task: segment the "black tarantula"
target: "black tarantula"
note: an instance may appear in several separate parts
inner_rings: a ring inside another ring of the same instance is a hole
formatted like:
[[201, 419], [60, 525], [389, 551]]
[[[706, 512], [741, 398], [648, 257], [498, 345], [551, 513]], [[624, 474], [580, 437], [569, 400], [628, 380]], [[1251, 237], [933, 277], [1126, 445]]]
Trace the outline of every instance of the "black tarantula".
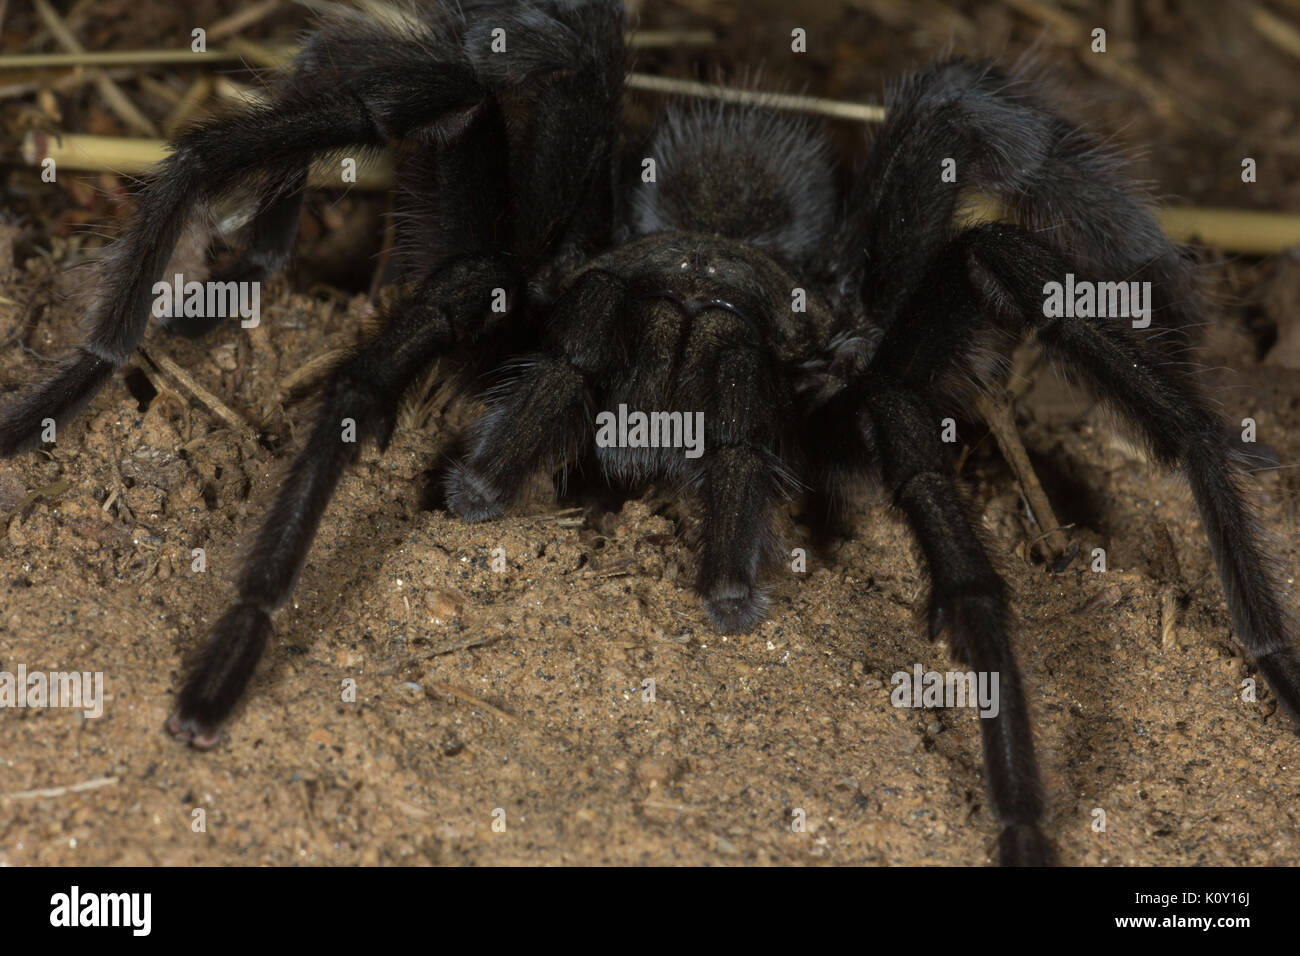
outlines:
[[[410, 5], [388, 19], [343, 19], [316, 32], [264, 105], [249, 106], [186, 131], [140, 195], [138, 213], [115, 245], [84, 338], [47, 379], [17, 394], [0, 413], [0, 452], [10, 455], [37, 442], [44, 419], [67, 420], [130, 358], [146, 329], [152, 294], [186, 223], [220, 198], [252, 187], [259, 197], [238, 275], [254, 280], [282, 267], [291, 252], [309, 161], [346, 150], [400, 148], [402, 282], [377, 334], [328, 373], [307, 439], [293, 460], [236, 582], [238, 594], [185, 679], [169, 731], [199, 749], [214, 746], [267, 644], [273, 611], [287, 601], [332, 492], [359, 445], [342, 439], [341, 421], [352, 419], [359, 438], [386, 445], [401, 395], [444, 355], [472, 369], [513, 365], [518, 374], [495, 394], [446, 480], [448, 507], [471, 522], [497, 516], [530, 475], [585, 458], [611, 479], [676, 479], [698, 496], [703, 516], [700, 592], [718, 630], [745, 633], [765, 617], [759, 581], [774, 503], [794, 485], [841, 504], [848, 483], [875, 472], [915, 536], [930, 577], [929, 625], [969, 667], [1000, 675], [1000, 712], [980, 722], [1001, 863], [1048, 864], [1055, 854], [1040, 827], [1044, 804], [1021, 683], [1010, 647], [1008, 596], [962, 500], [940, 436], [942, 416], [1000, 378], [1011, 348], [1028, 334], [1140, 434], [1160, 464], [1182, 467], [1207, 531], [1238, 638], [1280, 699], [1300, 711], [1300, 657], [1290, 641], [1289, 607], [1242, 489], [1245, 466], [1179, 354], [1197, 312], [1191, 265], [1170, 243], [1113, 155], [992, 66], [941, 61], [896, 85], [866, 162], [842, 197], [826, 143], [802, 123], [760, 108], [716, 105], [672, 109], [649, 141], [655, 176], [623, 158], [624, 16], [617, 0], [464, 1]], [[1045, 317], [1044, 286], [1073, 274], [1080, 280], [1151, 282], [1150, 328], [1110, 319]], [[619, 407], [703, 414], [703, 454], [691, 458], [680, 448], [612, 448], [595, 441], [597, 413]], [[953, 217], [966, 187], [998, 197], [1007, 223], [959, 227]], [[192, 333], [201, 322], [177, 317], [177, 330]]]

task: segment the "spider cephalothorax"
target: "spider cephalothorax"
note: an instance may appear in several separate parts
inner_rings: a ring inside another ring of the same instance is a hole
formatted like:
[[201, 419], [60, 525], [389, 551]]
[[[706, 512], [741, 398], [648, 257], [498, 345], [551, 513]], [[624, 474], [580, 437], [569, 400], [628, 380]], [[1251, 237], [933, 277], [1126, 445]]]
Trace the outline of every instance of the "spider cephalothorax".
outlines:
[[[749, 631], [765, 616], [761, 579], [774, 503], [798, 488], [833, 503], [867, 472], [878, 476], [916, 537], [930, 577], [929, 625], [970, 668], [998, 675], [997, 715], [980, 720], [1001, 861], [1040, 864], [1052, 860], [1023, 691], [1010, 650], [1007, 592], [966, 512], [940, 437], [942, 417], [1002, 375], [1010, 349], [1027, 335], [1134, 427], [1160, 464], [1182, 467], [1206, 527], [1239, 639], [1283, 702], [1300, 709], [1300, 670], [1285, 599], [1240, 488], [1244, 468], [1224, 442], [1219, 420], [1172, 349], [1196, 317], [1190, 266], [1170, 244], [1113, 156], [993, 67], [944, 61], [900, 82], [852, 188], [842, 197], [828, 147], [811, 127], [764, 109], [714, 105], [670, 110], [647, 145], [654, 175], [629, 174], [620, 123], [624, 70], [622, 5], [611, 0], [473, 1], [454, 6], [431, 2], [379, 21], [344, 19], [318, 31], [264, 105], [246, 108], [189, 130], [141, 193], [138, 213], [114, 246], [84, 340], [50, 377], [17, 395], [0, 414], [0, 453], [34, 444], [46, 419], [66, 420], [129, 359], [145, 332], [152, 292], [185, 223], [227, 195], [253, 187], [260, 196], [236, 274], [250, 280], [283, 266], [293, 242], [308, 163], [323, 154], [395, 144], [399, 153], [401, 283], [375, 336], [334, 367], [320, 386], [316, 413], [236, 580], [238, 595], [189, 673], [168, 728], [195, 747], [210, 747], [244, 691], [269, 637], [272, 612], [288, 599], [330, 496], [357, 449], [340, 423], [383, 447], [403, 393], [437, 360], [515, 370], [490, 396], [446, 482], [449, 508], [471, 521], [498, 515], [530, 475], [584, 458], [613, 480], [671, 479], [696, 498], [703, 520], [699, 588], [715, 627]], [[1069, 275], [1096, 282], [1150, 282], [1151, 325], [1044, 313], [1044, 287]], [[598, 441], [597, 422], [617, 409], [644, 413], [665, 441]], [[958, 227], [954, 214], [965, 189], [979, 189], [1003, 202], [1008, 223]], [[689, 449], [678, 439], [698, 421]]]

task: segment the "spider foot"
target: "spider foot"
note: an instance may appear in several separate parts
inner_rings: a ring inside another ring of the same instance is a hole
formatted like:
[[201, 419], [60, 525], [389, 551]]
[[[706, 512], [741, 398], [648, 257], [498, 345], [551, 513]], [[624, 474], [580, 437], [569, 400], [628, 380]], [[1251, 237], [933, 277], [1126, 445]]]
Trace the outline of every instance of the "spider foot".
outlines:
[[447, 503], [450, 509], [467, 521], [476, 522], [488, 520], [499, 515], [503, 509], [504, 504], [502, 492], [479, 472], [461, 462], [452, 466], [447, 478]]
[[738, 634], [751, 632], [766, 617], [767, 601], [763, 594], [750, 585], [737, 582], [726, 582], [714, 586], [708, 590], [705, 604], [710, 617], [717, 630], [725, 634]]
[[181, 712], [177, 711], [168, 718], [165, 727], [172, 736], [197, 750], [206, 751], [216, 746], [221, 737], [219, 728], [205, 726], [195, 719], [182, 716]]
[[27, 388], [8, 398], [0, 409], [0, 457], [8, 457], [53, 438], [45, 433], [46, 426], [56, 419], [62, 425], [112, 376], [116, 367], [114, 363], [94, 353], [78, 348], [60, 359], [51, 378], [37, 385]]
[[1300, 652], [1288, 646], [1257, 658], [1256, 665], [1275, 694], [1284, 704], [1296, 721], [1300, 723]]
[[218, 622], [202, 655], [190, 673], [179, 695], [177, 711], [168, 718], [166, 728], [173, 736], [198, 750], [209, 750], [220, 741], [220, 726], [229, 716], [242, 696], [269, 638], [271, 627], [270, 614], [254, 604], [239, 603], [229, 610]]
[[1055, 866], [1056, 862], [1054, 849], [1049, 841], [1034, 824], [1012, 824], [1004, 827], [998, 841], [999, 865], [1006, 867], [1018, 866], [1035, 867]]

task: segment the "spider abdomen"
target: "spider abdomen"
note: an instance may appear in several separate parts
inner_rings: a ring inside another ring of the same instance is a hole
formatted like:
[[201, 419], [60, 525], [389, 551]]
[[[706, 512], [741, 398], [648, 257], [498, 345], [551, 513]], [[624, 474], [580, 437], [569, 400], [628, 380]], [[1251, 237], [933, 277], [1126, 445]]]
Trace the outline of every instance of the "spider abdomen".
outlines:
[[831, 227], [835, 212], [835, 190], [826, 142], [810, 130], [807, 123], [764, 109], [740, 108], [721, 103], [670, 111], [659, 127], [650, 148], [656, 171], [652, 180], [640, 183], [633, 194], [633, 228], [641, 236], [669, 229], [702, 233], [747, 241], [789, 262], [802, 263], [818, 252], [818, 244]]

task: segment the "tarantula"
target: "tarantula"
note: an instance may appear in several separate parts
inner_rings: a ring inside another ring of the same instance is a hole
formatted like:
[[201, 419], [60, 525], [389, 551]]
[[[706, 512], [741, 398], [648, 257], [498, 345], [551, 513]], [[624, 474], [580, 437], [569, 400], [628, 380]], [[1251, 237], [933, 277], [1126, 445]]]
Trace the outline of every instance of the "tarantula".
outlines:
[[[272, 612], [287, 601], [333, 490], [358, 449], [340, 427], [351, 419], [360, 438], [386, 446], [402, 394], [443, 356], [472, 369], [513, 367], [515, 375], [494, 392], [445, 483], [448, 507], [471, 522], [498, 516], [530, 475], [586, 459], [612, 480], [674, 479], [698, 497], [703, 517], [699, 588], [714, 626], [727, 633], [751, 631], [766, 613], [760, 582], [774, 504], [792, 487], [806, 488], [838, 512], [851, 482], [875, 474], [914, 534], [930, 576], [929, 634], [946, 633], [956, 657], [1000, 678], [1000, 712], [979, 722], [1002, 864], [1049, 864], [1055, 855], [1040, 826], [1044, 806], [1020, 677], [1010, 649], [1008, 594], [967, 511], [940, 438], [942, 415], [1000, 380], [1011, 348], [1028, 335], [1136, 429], [1160, 464], [1182, 467], [1206, 527], [1238, 637], [1280, 699], [1300, 711], [1300, 656], [1290, 641], [1289, 609], [1241, 486], [1246, 467], [1178, 353], [1197, 312], [1191, 264], [1170, 244], [1112, 152], [1035, 99], [1024, 81], [968, 61], [942, 61], [896, 84], [864, 165], [843, 193], [826, 142], [804, 123], [762, 108], [718, 105], [672, 108], [648, 141], [653, 177], [627, 151], [620, 116], [625, 70], [622, 6], [613, 0], [468, 1], [414, 5], [387, 19], [339, 19], [315, 33], [267, 100], [190, 128], [140, 194], [138, 212], [110, 252], [102, 295], [90, 313], [85, 338], [47, 379], [17, 394], [0, 413], [0, 452], [9, 455], [36, 442], [44, 419], [67, 420], [130, 358], [146, 329], [153, 287], [188, 221], [228, 195], [251, 188], [258, 197], [237, 275], [254, 280], [282, 267], [291, 253], [309, 161], [345, 150], [399, 147], [401, 290], [384, 309], [382, 329], [332, 369], [320, 387], [316, 415], [236, 579], [238, 595], [188, 673], [167, 728], [197, 749], [214, 746], [267, 644]], [[1085, 280], [1151, 282], [1151, 326], [1113, 320], [1046, 316], [1044, 287], [1071, 274]], [[595, 417], [614, 408], [703, 414], [703, 453], [595, 442]], [[953, 216], [968, 187], [1000, 198], [1007, 221], [960, 227]], [[172, 325], [190, 333], [207, 323], [177, 316]]]

